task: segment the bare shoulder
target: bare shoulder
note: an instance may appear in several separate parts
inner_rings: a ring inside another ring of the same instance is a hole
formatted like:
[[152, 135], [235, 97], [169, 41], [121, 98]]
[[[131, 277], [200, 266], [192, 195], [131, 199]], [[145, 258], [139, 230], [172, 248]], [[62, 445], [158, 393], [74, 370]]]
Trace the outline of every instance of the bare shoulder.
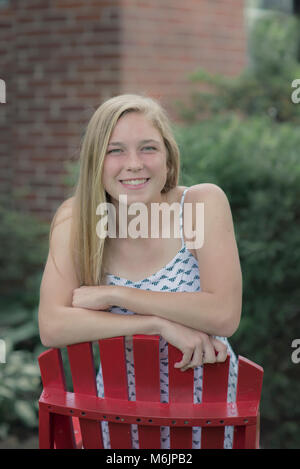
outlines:
[[219, 186], [215, 184], [211, 183], [200, 183], [202, 184], [197, 184], [192, 186], [188, 189], [190, 193], [196, 196], [209, 197], [214, 197], [222, 199], [226, 198], [227, 200], [227, 197], [223, 189]]
[[60, 258], [64, 259], [62, 263], [67, 261], [65, 257], [68, 252], [70, 256], [70, 248], [72, 225], [72, 214], [73, 204], [74, 198], [72, 197], [62, 202], [57, 209], [53, 217], [50, 228], [49, 239], [49, 254], [55, 258]]
[[54, 214], [51, 224], [51, 235], [53, 231], [57, 231], [57, 227], [63, 223], [65, 228], [67, 224], [68, 225], [71, 226], [72, 214], [74, 200], [74, 196], [65, 200], [59, 205]]
[[216, 217], [222, 213], [230, 217], [231, 217], [231, 213], [230, 204], [227, 196], [223, 189], [219, 186], [215, 184], [211, 183], [204, 183], [202, 184], [198, 184], [190, 187], [190, 200], [193, 202], [201, 202], [205, 204], [205, 208], [210, 210], [212, 217], [214, 213]]
[[56, 216], [61, 217], [64, 213], [64, 215], [68, 213], [72, 213], [72, 211], [74, 203], [74, 197], [70, 197], [62, 202], [58, 207], [56, 211], [54, 216]]
[[228, 198], [222, 188], [215, 184], [211, 183], [201, 183], [189, 187], [185, 186], [178, 186], [171, 191], [170, 192], [170, 196], [171, 194], [170, 200], [173, 201], [176, 199], [180, 199], [185, 189], [189, 189], [186, 194], [185, 201], [198, 201], [202, 198], [203, 199], [208, 197], [211, 198], [217, 198], [225, 200]]

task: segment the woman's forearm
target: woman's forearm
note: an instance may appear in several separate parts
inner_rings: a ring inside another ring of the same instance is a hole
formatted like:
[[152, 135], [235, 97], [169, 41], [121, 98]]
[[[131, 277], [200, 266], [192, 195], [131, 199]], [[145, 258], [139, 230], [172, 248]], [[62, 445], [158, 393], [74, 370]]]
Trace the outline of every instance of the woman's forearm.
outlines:
[[114, 297], [115, 305], [138, 313], [142, 315], [154, 315], [206, 333], [206, 334], [220, 336], [228, 336], [232, 335], [238, 326], [239, 314], [235, 312], [238, 308], [228, 306], [227, 302], [219, 300], [214, 294], [203, 292], [159, 292], [119, 286], [112, 290]]
[[129, 336], [137, 334], [153, 335], [160, 334], [160, 319], [149, 315], [144, 316], [136, 314], [132, 315], [122, 315], [104, 311], [98, 311], [82, 308], [61, 306], [56, 308], [49, 315], [43, 314], [43, 318], [48, 318], [47, 321], [40, 321], [40, 334], [42, 343], [46, 347], [52, 347], [59, 348], [77, 343], [94, 341], [106, 338], [122, 336]]

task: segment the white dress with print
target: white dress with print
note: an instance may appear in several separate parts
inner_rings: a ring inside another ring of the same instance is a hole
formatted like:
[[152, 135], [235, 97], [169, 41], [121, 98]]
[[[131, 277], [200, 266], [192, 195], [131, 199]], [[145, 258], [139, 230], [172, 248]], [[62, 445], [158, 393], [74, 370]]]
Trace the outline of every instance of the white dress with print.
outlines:
[[[186, 248], [182, 228], [182, 211], [185, 194], [188, 189], [187, 187], [182, 196], [180, 214], [180, 230], [182, 242], [182, 246], [180, 250], [176, 255], [164, 268], [147, 278], [141, 281], [134, 282], [108, 273], [105, 280], [108, 285], [118, 285], [147, 290], [173, 292], [192, 292], [201, 291], [199, 273], [199, 267], [198, 262], [189, 250]], [[167, 342], [160, 336], [160, 371], [161, 393], [161, 402], [164, 403], [168, 402], [168, 351]], [[227, 402], [235, 402], [237, 371], [237, 359], [229, 343], [227, 338], [215, 336], [226, 345], [230, 356], [230, 361]], [[136, 401], [135, 388], [135, 383], [133, 359], [133, 350], [132, 337], [125, 337], [125, 353], [127, 369], [128, 382], [129, 400]], [[194, 403], [201, 403], [202, 387], [202, 366], [194, 368]], [[161, 427], [161, 448], [166, 449], [170, 449], [170, 444], [169, 427]], [[225, 427], [224, 449], [228, 449], [232, 448], [233, 433], [233, 427]], [[201, 427], [193, 427], [193, 449], [199, 449], [201, 444]], [[104, 448], [110, 448], [109, 431], [107, 422], [101, 422]], [[97, 387], [99, 397], [104, 397], [104, 392], [101, 363], [97, 377]], [[132, 424], [131, 429], [133, 448], [139, 449], [137, 425]], [[117, 307], [111, 307], [110, 312], [117, 314], [136, 314], [126, 309]]]

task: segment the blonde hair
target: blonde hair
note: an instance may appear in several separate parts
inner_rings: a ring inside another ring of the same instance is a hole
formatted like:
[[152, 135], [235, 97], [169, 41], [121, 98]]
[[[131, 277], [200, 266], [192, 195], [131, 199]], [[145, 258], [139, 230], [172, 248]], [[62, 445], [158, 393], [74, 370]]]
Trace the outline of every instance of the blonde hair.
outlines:
[[[126, 113], [133, 112], [140, 112], [151, 121], [153, 126], [160, 132], [167, 151], [167, 178], [162, 193], [167, 193], [178, 184], [180, 164], [179, 155], [179, 149], [173, 135], [167, 113], [155, 99], [145, 96], [133, 94], [123, 94], [107, 100], [95, 111], [87, 126], [82, 142], [80, 154], [80, 170], [73, 201], [71, 235], [70, 242], [71, 254], [80, 285], [99, 285], [103, 279], [104, 272], [103, 267], [103, 258], [106, 239], [99, 238], [96, 232], [96, 225], [99, 220], [95, 210], [100, 203], [108, 202], [107, 197], [108, 195], [104, 189], [102, 182], [103, 165], [109, 140], [119, 118]], [[50, 238], [54, 225], [54, 217], [50, 230]]]

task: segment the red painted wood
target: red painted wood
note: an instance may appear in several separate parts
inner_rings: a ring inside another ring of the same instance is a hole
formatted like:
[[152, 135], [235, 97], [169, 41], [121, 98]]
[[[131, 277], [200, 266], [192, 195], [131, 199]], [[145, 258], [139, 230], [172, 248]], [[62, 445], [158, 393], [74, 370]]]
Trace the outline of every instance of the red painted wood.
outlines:
[[[89, 396], [97, 396], [96, 374], [92, 347], [92, 343], [81, 343], [73, 345], [67, 347], [73, 384], [74, 393]], [[83, 446], [86, 449], [103, 449], [102, 434], [100, 423], [97, 421], [79, 418], [79, 421]]]
[[54, 440], [53, 427], [51, 419], [52, 415], [46, 408], [40, 405], [39, 408], [39, 448], [42, 449], [53, 449], [54, 447]]
[[[49, 448], [52, 448], [54, 443], [57, 449], [62, 448], [76, 449], [76, 445], [71, 417], [63, 415], [46, 415], [51, 411], [39, 408], [39, 423], [43, 430], [39, 434], [40, 441], [39, 444], [45, 449], [46, 441], [50, 445]], [[50, 349], [40, 355], [38, 359], [44, 391], [44, 393], [50, 392], [54, 389], [66, 391], [66, 382], [60, 349]], [[45, 439], [43, 436], [43, 431], [47, 435]]]
[[[224, 363], [206, 364], [203, 367], [203, 380], [202, 399], [202, 403], [211, 403], [220, 402], [227, 403], [228, 377], [230, 361], [230, 357], [229, 355]], [[208, 427], [202, 428], [201, 435], [201, 449], [220, 449], [224, 448], [224, 426], [217, 427]]]
[[[239, 356], [238, 365], [238, 375], [236, 401], [237, 403], [246, 402], [250, 402], [255, 403], [257, 414], [259, 410], [259, 405], [261, 394], [263, 378], [263, 369], [258, 365], [243, 357]], [[257, 440], [257, 427], [258, 423], [256, 418], [255, 425], [249, 426], [240, 425], [235, 427], [234, 432], [233, 448], [236, 449], [244, 448], [251, 449], [258, 447], [259, 443]], [[245, 418], [245, 423], [247, 423], [248, 418]]]
[[[133, 337], [133, 347], [135, 374], [136, 396], [136, 401], [160, 402], [160, 375], [159, 352], [159, 336], [150, 336], [138, 335]], [[153, 427], [149, 426], [139, 425], [138, 429], [139, 449], [147, 449], [160, 448], [160, 426]]]
[[66, 391], [65, 378], [60, 351], [56, 349], [52, 349], [40, 355], [39, 361], [44, 389], [39, 399], [40, 419], [39, 436], [41, 448], [76, 448], [75, 444], [72, 417], [79, 419], [84, 440], [83, 445], [87, 448], [101, 448], [101, 437], [100, 420], [107, 420], [109, 424], [111, 447], [116, 449], [131, 448], [131, 424], [139, 423], [140, 448], [151, 448], [160, 447], [159, 426], [170, 426], [171, 448], [188, 449], [192, 448], [192, 426], [202, 426], [202, 447], [223, 448], [225, 425], [235, 425], [234, 448], [258, 448], [258, 434], [256, 430], [263, 375], [262, 368], [243, 357], [239, 357], [239, 366], [236, 403], [227, 403], [227, 384], [229, 359], [223, 364], [204, 365], [202, 404], [193, 404], [193, 370], [182, 372], [174, 367], [174, 363], [181, 360], [183, 354], [169, 344], [169, 403], [160, 403], [159, 374], [159, 337], [135, 336], [133, 340], [136, 380], [137, 401], [129, 401], [124, 346], [124, 337], [113, 338], [99, 341], [100, 354], [104, 379], [105, 399], [98, 398], [91, 342], [68, 347], [69, 357], [75, 393]]
[[67, 347], [68, 354], [72, 378], [74, 392], [82, 394], [89, 395], [97, 396], [96, 374], [93, 355], [92, 344], [87, 342], [73, 345]]
[[53, 388], [62, 389], [66, 390], [66, 383], [62, 360], [61, 353], [59, 349], [49, 349], [41, 354], [38, 358], [42, 381], [44, 388]]
[[[181, 361], [182, 357], [182, 352], [168, 343], [168, 356], [169, 378], [169, 404], [180, 404], [184, 403], [186, 407], [193, 402], [194, 376], [194, 370], [190, 369], [183, 372], [178, 368], [174, 368], [174, 364]], [[192, 427], [187, 428], [183, 427], [170, 427], [170, 449], [192, 449]], [[175, 417], [173, 420], [176, 421]]]
[[237, 397], [236, 398], [237, 402], [244, 401], [252, 401], [259, 402], [261, 395], [262, 386], [263, 378], [263, 368], [257, 364], [243, 357], [239, 356], [238, 365]]
[[[127, 375], [125, 355], [125, 337], [116, 337], [114, 338], [104, 339], [99, 341], [99, 347], [101, 364], [102, 368], [104, 387], [104, 394], [105, 398], [111, 398], [115, 399], [128, 400], [128, 392]], [[119, 423], [114, 423], [110, 422], [109, 425], [110, 443], [112, 449], [129, 449], [132, 447], [131, 434], [131, 427], [129, 424]]]
[[83, 449], [82, 439], [80, 426], [79, 419], [76, 417], [72, 417], [73, 426], [76, 445], [76, 449]]
[[[75, 399], [73, 393], [54, 390], [45, 398], [43, 393], [40, 398], [40, 404], [47, 407], [48, 405], [52, 405], [52, 412], [67, 415], [71, 414], [76, 417], [80, 417], [82, 410], [85, 414], [84, 418], [93, 419], [100, 419], [103, 415], [107, 416], [105, 420], [115, 422], [117, 416], [124, 418], [124, 422], [131, 423], [136, 423], [136, 419], [140, 417], [142, 425], [172, 425], [172, 422], [175, 418], [177, 426], [214, 426], [233, 425], [243, 425], [246, 418], [248, 421], [247, 425], [255, 424], [257, 415], [257, 406], [250, 402], [245, 401], [238, 404], [216, 403], [208, 403], [201, 405], [181, 403], [169, 404], [144, 401], [129, 401], [121, 399], [100, 399], [97, 397], [77, 395]], [[206, 424], [208, 419], [211, 421], [211, 425]], [[149, 423], [148, 419], [152, 419], [152, 423]], [[224, 424], [219, 422], [224, 419]]]

